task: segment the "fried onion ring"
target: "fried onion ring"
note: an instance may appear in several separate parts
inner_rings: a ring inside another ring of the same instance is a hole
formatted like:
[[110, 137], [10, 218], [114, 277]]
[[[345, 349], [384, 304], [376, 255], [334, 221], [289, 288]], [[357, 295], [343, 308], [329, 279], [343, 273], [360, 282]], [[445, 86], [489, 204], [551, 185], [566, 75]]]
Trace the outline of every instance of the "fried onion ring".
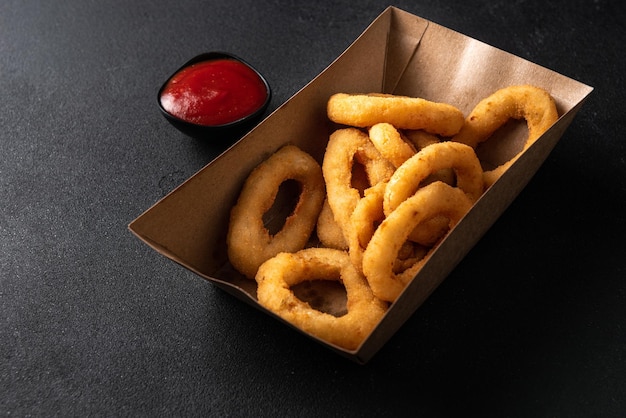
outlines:
[[[351, 261], [357, 270], [362, 273], [362, 264], [363, 254], [376, 229], [385, 218], [383, 207], [384, 194], [387, 183], [382, 182], [366, 190], [364, 197], [359, 200], [350, 218], [351, 227], [348, 234], [349, 253]], [[433, 246], [449, 229], [449, 220], [446, 216], [438, 215], [426, 220], [411, 231], [408, 238], [411, 242], [407, 242], [400, 251], [396, 264], [399, 266], [412, 264], [426, 254], [425, 248]], [[407, 269], [402, 267], [398, 268], [394, 267], [394, 271]], [[405, 258], [402, 249], [409, 254]], [[415, 257], [416, 251], [419, 257]], [[411, 245], [412, 242], [418, 245]], [[412, 263], [410, 258], [414, 258]]]
[[[346, 252], [327, 248], [307, 248], [295, 253], [281, 253], [262, 264], [255, 278], [258, 284], [257, 297], [260, 304], [294, 326], [327, 342], [349, 350], [355, 350], [364, 340], [379, 322], [387, 308], [387, 304], [375, 298], [364, 277], [355, 270]], [[336, 280], [343, 283], [347, 294], [347, 314], [338, 317], [312, 308], [308, 303], [298, 299], [290, 288], [299, 283], [313, 280]]]
[[416, 243], [426, 246], [431, 246], [441, 239], [445, 233], [449, 230], [449, 220], [444, 216], [436, 216], [423, 223], [419, 228], [415, 228], [409, 235], [409, 240]]
[[[404, 137], [407, 138], [408, 142], [412, 144], [417, 152], [429, 145], [441, 142], [442, 140], [437, 136], [421, 130], [405, 130], [403, 133]], [[451, 185], [453, 185], [455, 181], [455, 174], [451, 168], [445, 168], [432, 174], [425, 181], [426, 184], [435, 181], [441, 181]]]
[[[347, 230], [349, 226], [349, 218], [356, 205], [361, 197], [361, 191], [352, 186], [352, 168], [356, 159], [367, 169], [368, 165], [380, 164], [384, 160], [364, 132], [355, 128], [345, 128], [334, 131], [330, 136], [322, 165], [322, 170], [326, 185], [328, 203], [337, 223], [341, 228], [347, 243]], [[385, 177], [389, 178], [393, 172], [393, 166], [387, 161], [388, 169], [384, 175], [381, 168], [377, 167], [377, 178], [369, 181], [379, 181]]]
[[400, 133], [394, 126], [388, 123], [378, 123], [369, 128], [369, 137], [372, 142], [381, 155], [388, 160], [397, 168], [409, 158], [417, 152], [409, 143], [405, 142]]
[[465, 214], [471, 208], [472, 203], [465, 193], [460, 189], [441, 182], [435, 182], [421, 188], [412, 196], [403, 202], [392, 212], [386, 217], [374, 233], [363, 253], [362, 260], [363, 273], [367, 279], [374, 294], [378, 298], [389, 302], [393, 302], [417, 273], [428, 259], [436, 247], [432, 248], [427, 255], [399, 274], [394, 273], [394, 264], [400, 250], [407, 239], [411, 231], [427, 220], [442, 215], [449, 219], [449, 227], [452, 228]]
[[452, 168], [456, 175], [456, 185], [465, 192], [473, 203], [479, 198], [483, 191], [483, 184], [482, 169], [473, 148], [467, 145], [455, 142], [447, 141], [430, 145], [424, 148], [408, 160], [394, 172], [386, 188], [384, 202], [384, 211], [387, 216], [420, 187], [423, 180], [433, 173], [445, 168]]
[[387, 183], [382, 182], [366, 190], [364, 196], [360, 199], [351, 215], [350, 220], [351, 227], [348, 232], [348, 242], [350, 259], [357, 270], [362, 273], [362, 261], [363, 253], [380, 222], [384, 221], [383, 202], [384, 194]]
[[404, 135], [415, 148], [418, 151], [427, 146], [432, 144], [441, 142], [441, 139], [436, 135], [427, 132], [422, 130], [404, 130], [403, 133]]
[[336, 93], [331, 96], [327, 104], [327, 112], [329, 119], [336, 123], [363, 128], [369, 127], [382, 122], [390, 123], [398, 129], [422, 129], [432, 133], [448, 136], [456, 134], [462, 127], [465, 119], [463, 113], [455, 106], [445, 103], [438, 103], [419, 98], [394, 95]]
[[486, 141], [493, 133], [510, 119], [525, 119], [528, 127], [528, 136], [522, 149], [516, 156], [492, 170], [484, 171], [485, 186], [489, 188], [519, 157], [528, 148], [546, 131], [558, 120], [558, 113], [554, 100], [548, 92], [540, 88], [529, 85], [504, 87], [480, 101], [467, 117], [461, 130], [451, 140], [466, 144], [474, 148], [480, 143]]
[[348, 246], [342, 230], [335, 220], [334, 216], [326, 198], [325, 200], [317, 222], [317, 236], [321, 243], [326, 247], [343, 250], [347, 250]]
[[[258, 268], [262, 263], [280, 252], [293, 252], [302, 249], [306, 244], [314, 229], [325, 198], [325, 185], [320, 165], [307, 153], [292, 145], [288, 145], [283, 147], [255, 168], [246, 180], [236, 204], [231, 210], [229, 228], [227, 236], [227, 247], [229, 259], [236, 269], [250, 279], [254, 279]], [[297, 181], [301, 186], [301, 192], [293, 213], [288, 216], [281, 230], [272, 236], [264, 225], [263, 216], [272, 206], [282, 183], [289, 179]]]
[[[361, 161], [364, 167], [368, 182], [368, 186], [372, 186], [382, 182], [387, 182], [395, 170], [395, 168], [391, 162], [384, 158], [371, 158], [370, 151], [365, 152], [361, 151], [356, 154], [357, 162]], [[366, 158], [362, 158], [361, 154], [365, 154]], [[365, 148], [369, 148], [368, 144]]]

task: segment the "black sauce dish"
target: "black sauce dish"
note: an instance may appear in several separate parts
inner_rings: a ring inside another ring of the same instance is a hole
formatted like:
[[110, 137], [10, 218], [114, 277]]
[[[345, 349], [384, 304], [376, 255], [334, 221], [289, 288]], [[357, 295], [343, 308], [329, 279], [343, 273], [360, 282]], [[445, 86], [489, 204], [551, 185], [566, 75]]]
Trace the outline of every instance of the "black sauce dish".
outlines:
[[[160, 110], [163, 115], [173, 126], [186, 135], [199, 140], [210, 140], [218, 142], [234, 141], [250, 130], [259, 122], [265, 113], [270, 103], [272, 96], [272, 92], [269, 84], [263, 75], [248, 63], [242, 59], [232, 54], [224, 52], [208, 52], [196, 56], [188, 61], [174, 72], [163, 84], [158, 92], [157, 99], [158, 105]], [[162, 102], [163, 93], [171, 79], [179, 73], [192, 65], [208, 61], [220, 60], [225, 59], [237, 61], [250, 69], [258, 76], [265, 89], [265, 100], [253, 111], [233, 121], [227, 123], [210, 125], [195, 123], [181, 118], [170, 113], [164, 106]]]

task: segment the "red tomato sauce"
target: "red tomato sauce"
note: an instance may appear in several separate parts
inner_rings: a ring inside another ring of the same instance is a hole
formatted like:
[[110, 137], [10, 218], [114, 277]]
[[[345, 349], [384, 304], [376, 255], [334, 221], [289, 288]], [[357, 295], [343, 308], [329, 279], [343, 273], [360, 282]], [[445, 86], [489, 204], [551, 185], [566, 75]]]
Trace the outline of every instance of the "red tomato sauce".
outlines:
[[186, 67], [174, 75], [168, 82], [162, 91], [160, 99], [163, 108], [171, 114], [183, 120], [197, 124], [210, 126], [221, 125], [236, 121], [253, 113], [263, 105], [267, 97], [267, 89], [263, 81], [255, 71], [243, 63], [236, 60], [225, 58], [200, 62]]

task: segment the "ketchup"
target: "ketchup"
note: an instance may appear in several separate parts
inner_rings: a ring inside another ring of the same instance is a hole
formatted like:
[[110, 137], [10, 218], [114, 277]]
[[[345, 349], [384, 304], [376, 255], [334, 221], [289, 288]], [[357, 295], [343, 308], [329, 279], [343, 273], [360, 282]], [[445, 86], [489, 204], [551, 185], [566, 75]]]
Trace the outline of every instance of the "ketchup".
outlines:
[[167, 83], [163, 89], [160, 98], [162, 106], [169, 113], [183, 120], [201, 125], [210, 126], [222, 125], [239, 120], [255, 112], [265, 103], [268, 94], [265, 83], [253, 69], [239, 61], [227, 58], [220, 58], [196, 63], [184, 68], [175, 74]]

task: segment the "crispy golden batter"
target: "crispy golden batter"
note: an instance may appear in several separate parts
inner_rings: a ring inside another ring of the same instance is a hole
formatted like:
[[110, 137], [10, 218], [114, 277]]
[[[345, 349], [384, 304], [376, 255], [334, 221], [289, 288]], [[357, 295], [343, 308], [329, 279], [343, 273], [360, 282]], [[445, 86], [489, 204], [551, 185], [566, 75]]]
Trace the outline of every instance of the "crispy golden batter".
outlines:
[[433, 102], [420, 98], [393, 95], [361, 94], [354, 94], [338, 93], [331, 96], [327, 104], [327, 113], [331, 121], [341, 124], [362, 128], [366, 128], [382, 122], [390, 123], [398, 129], [422, 129], [428, 132], [445, 136], [451, 136], [459, 132], [464, 122], [464, 114], [457, 108], [449, 104]]
[[473, 149], [467, 145], [449, 141], [429, 145], [418, 152], [395, 171], [388, 184], [385, 192], [384, 205], [385, 213], [388, 215], [419, 188], [423, 181], [432, 174], [446, 168], [452, 168], [456, 175], [456, 185], [466, 193], [472, 202], [476, 201], [483, 191], [482, 167]]
[[403, 163], [417, 152], [409, 143], [405, 142], [400, 133], [393, 125], [384, 122], [373, 125], [369, 130], [369, 137], [373, 144], [383, 157], [391, 162], [396, 168], [403, 164]]
[[326, 199], [318, 218], [316, 231], [319, 239], [323, 246], [336, 249], [347, 250], [348, 246], [345, 238], [343, 234], [343, 231], [335, 219], [327, 199]]
[[381, 182], [365, 191], [364, 196], [358, 202], [350, 217], [350, 221], [351, 227], [348, 234], [349, 253], [351, 261], [357, 270], [362, 273], [362, 263], [363, 253], [379, 223], [383, 221], [385, 217], [383, 210], [383, 199], [387, 182]]
[[[229, 260], [234, 267], [248, 278], [253, 279], [259, 266], [266, 260], [281, 252], [288, 251], [298, 251], [306, 245], [314, 229], [325, 198], [325, 187], [320, 165], [308, 154], [293, 145], [287, 145], [276, 152], [254, 169], [245, 182], [237, 203], [231, 210], [227, 242]], [[263, 224], [263, 216], [272, 206], [282, 183], [290, 178], [301, 184], [301, 191], [298, 202], [293, 213], [287, 218], [281, 230], [272, 236]]]
[[492, 185], [517, 159], [527, 149], [546, 131], [558, 120], [558, 114], [554, 100], [546, 90], [530, 85], [504, 87], [480, 101], [467, 117], [464, 124], [459, 133], [452, 138], [453, 141], [463, 143], [476, 148], [478, 144], [488, 139], [493, 133], [510, 119], [526, 119], [529, 133], [522, 150], [513, 158], [496, 168], [484, 173], [486, 187]]
[[[355, 270], [346, 251], [324, 248], [308, 248], [295, 253], [281, 253], [263, 263], [259, 269], [256, 278], [258, 285], [257, 296], [260, 304], [295, 326], [327, 342], [349, 350], [356, 350], [378, 323], [387, 309], [387, 304], [374, 297], [364, 277]], [[330, 280], [343, 282], [347, 295], [347, 313], [339, 317], [314, 309], [307, 303], [296, 297], [290, 287], [308, 280]]]
[[342, 229], [346, 242], [349, 225], [349, 218], [361, 196], [361, 191], [354, 187], [352, 182], [353, 174], [352, 169], [356, 159], [365, 167], [375, 161], [386, 162], [387, 170], [382, 170], [384, 174], [378, 173], [378, 178], [369, 181], [376, 182], [385, 177], [389, 178], [393, 172], [393, 166], [384, 160], [364, 132], [355, 128], [345, 128], [337, 130], [331, 134], [324, 157], [322, 168], [326, 186], [328, 202], [337, 223]]
[[441, 182], [435, 182], [419, 189], [415, 194], [404, 201], [392, 212], [385, 218], [375, 231], [362, 256], [362, 269], [375, 296], [386, 301], [393, 302], [417, 273], [428, 259], [434, 248], [424, 257], [399, 274], [394, 273], [394, 264], [403, 245], [407, 240], [410, 232], [427, 220], [440, 215], [445, 216], [449, 221], [449, 227], [452, 228], [465, 214], [471, 208], [472, 203], [465, 193], [460, 189]]

